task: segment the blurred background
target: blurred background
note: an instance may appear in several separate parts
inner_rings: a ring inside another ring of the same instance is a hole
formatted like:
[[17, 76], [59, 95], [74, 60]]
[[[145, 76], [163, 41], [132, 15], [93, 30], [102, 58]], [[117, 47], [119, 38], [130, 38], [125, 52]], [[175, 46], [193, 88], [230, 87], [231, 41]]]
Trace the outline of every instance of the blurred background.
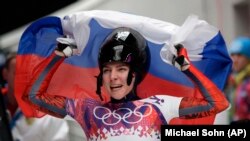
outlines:
[[[0, 40], [0, 64], [4, 62], [4, 54], [8, 52], [17, 50], [18, 43], [22, 33], [29, 24], [33, 21], [44, 16], [48, 16], [49, 15], [62, 17], [66, 15], [77, 11], [96, 10], [115, 10], [149, 17], [169, 22], [181, 26], [186, 19], [191, 14], [198, 15], [200, 19], [206, 20], [206, 21], [220, 30], [228, 46], [237, 36], [246, 36], [250, 37], [250, 0], [43, 0], [27, 1], [23, 0], [18, 2], [8, 1], [1, 3], [1, 17]], [[74, 122], [68, 121], [71, 126], [72, 140], [81, 140], [82, 132], [80, 128], [76, 128], [78, 125]]]

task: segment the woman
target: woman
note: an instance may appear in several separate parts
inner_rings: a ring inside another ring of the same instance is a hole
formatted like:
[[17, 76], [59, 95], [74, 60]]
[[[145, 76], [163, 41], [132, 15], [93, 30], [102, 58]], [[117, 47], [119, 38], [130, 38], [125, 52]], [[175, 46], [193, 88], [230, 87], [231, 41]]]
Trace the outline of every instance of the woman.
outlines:
[[[48, 86], [53, 75], [65, 58], [74, 55], [76, 47], [59, 42], [57, 50], [37, 69], [35, 76], [38, 76], [31, 81], [26, 90], [29, 96], [25, 98], [36, 106], [39, 110], [58, 117], [62, 117], [69, 115], [76, 119], [80, 124], [89, 140], [127, 140], [131, 139], [144, 140], [160, 140], [160, 127], [169, 123], [169, 121], [175, 117], [188, 118], [198, 118], [206, 116], [214, 115], [227, 108], [229, 104], [221, 91], [213, 83], [191, 64], [187, 56], [186, 50], [180, 45], [176, 45], [178, 55], [173, 60], [173, 65], [185, 73], [194, 83], [200, 90], [204, 98], [180, 97], [175, 97], [164, 95], [156, 95], [145, 99], [141, 99], [137, 96], [136, 89], [138, 84], [143, 80], [148, 68], [150, 60], [149, 52], [146, 41], [140, 33], [132, 29], [124, 27], [121, 27], [114, 30], [106, 39], [100, 49], [98, 59], [100, 72], [97, 78], [97, 93], [102, 100], [101, 87], [104, 86], [105, 90], [111, 97], [111, 101], [107, 103], [86, 97], [79, 99], [71, 99], [59, 96], [52, 96], [46, 93]], [[84, 91], [77, 91], [80, 93], [87, 93]]]

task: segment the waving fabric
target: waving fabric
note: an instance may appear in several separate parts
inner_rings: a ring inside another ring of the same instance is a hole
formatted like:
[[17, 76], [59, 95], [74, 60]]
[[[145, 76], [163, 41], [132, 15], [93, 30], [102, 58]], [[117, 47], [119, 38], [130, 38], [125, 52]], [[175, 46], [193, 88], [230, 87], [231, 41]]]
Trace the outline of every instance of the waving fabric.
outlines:
[[[194, 65], [217, 85], [222, 90], [224, 86], [232, 64], [228, 54], [226, 45], [220, 31], [203, 20], [199, 20], [196, 16], [190, 16], [181, 27], [171, 23], [150, 18], [131, 14], [113, 11], [92, 10], [94, 11], [85, 11], [68, 15], [63, 18], [55, 17], [45, 17], [33, 22], [25, 31], [21, 37], [18, 49], [16, 76], [15, 82], [16, 92], [16, 96], [23, 111], [27, 116], [33, 116], [38, 117], [44, 115], [36, 110], [22, 99], [25, 90], [24, 86], [28, 84], [29, 81], [33, 76], [35, 68], [47, 57], [53, 52], [56, 46], [56, 38], [63, 37], [74, 39], [79, 50], [78, 55], [66, 59], [57, 71], [53, 77], [50, 85], [48, 89], [48, 94], [65, 96], [71, 98], [80, 98], [83, 94], [76, 93], [79, 89], [84, 90], [89, 97], [98, 98], [95, 93], [96, 89], [96, 77], [99, 73], [97, 61], [99, 48], [107, 35], [116, 27], [130, 27], [138, 31], [144, 36], [148, 43], [151, 57], [149, 70], [145, 78], [139, 86], [138, 91], [138, 95], [142, 98], [157, 94], [163, 94], [177, 96], [191, 96], [200, 97], [200, 95], [193, 95], [197, 90], [188, 78], [171, 65], [171, 58], [175, 53], [173, 49], [173, 44], [181, 43], [187, 48], [190, 59]], [[214, 120], [214, 116], [205, 118], [192, 120], [175, 119], [170, 123], [175, 124], [212, 124]], [[103, 92], [105, 100], [108, 101], [109, 97]]]

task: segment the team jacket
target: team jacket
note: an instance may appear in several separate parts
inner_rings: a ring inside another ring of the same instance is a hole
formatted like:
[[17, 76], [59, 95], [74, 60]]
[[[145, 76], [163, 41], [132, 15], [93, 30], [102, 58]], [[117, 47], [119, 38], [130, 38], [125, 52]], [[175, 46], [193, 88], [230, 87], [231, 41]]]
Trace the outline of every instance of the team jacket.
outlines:
[[[39, 110], [58, 117], [63, 117], [66, 115], [70, 115], [80, 124], [89, 140], [134, 140], [144, 140], [142, 141], [151, 140], [160, 140], [160, 129], [161, 125], [167, 125], [171, 119], [176, 117], [185, 118], [198, 118], [217, 114], [227, 108], [229, 104], [224, 95], [211, 81], [192, 65], [188, 70], [184, 72], [193, 82], [199, 89], [203, 96], [202, 98], [182, 97], [176, 97], [168, 96], [165, 94], [161, 94], [149, 97], [145, 99], [138, 100], [125, 103], [103, 103], [94, 99], [87, 98], [75, 99], [71, 99], [60, 96], [50, 95], [46, 92], [51, 79], [53, 75], [64, 59], [64, 58], [52, 54], [49, 58], [44, 61], [35, 72], [35, 76], [27, 87], [25, 96], [24, 98]], [[81, 93], [81, 89], [77, 92]]]

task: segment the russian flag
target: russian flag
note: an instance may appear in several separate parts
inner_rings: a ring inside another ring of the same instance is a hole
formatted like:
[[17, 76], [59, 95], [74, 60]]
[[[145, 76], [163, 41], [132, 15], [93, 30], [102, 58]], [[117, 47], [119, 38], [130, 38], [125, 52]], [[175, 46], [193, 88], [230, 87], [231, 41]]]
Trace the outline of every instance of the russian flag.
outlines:
[[[201, 95], [198, 90], [184, 74], [171, 65], [171, 58], [175, 53], [173, 49], [173, 44], [178, 43], [182, 43], [187, 49], [190, 59], [194, 65], [217, 85], [222, 91], [227, 78], [230, 72], [232, 63], [228, 53], [226, 45], [220, 31], [203, 20], [199, 20], [196, 16], [190, 16], [182, 26], [178, 26], [174, 24], [147, 17], [125, 13], [114, 11], [95, 10], [91, 11], [84, 11], [65, 16], [64, 18], [54, 17], [44, 17], [33, 22], [23, 33], [19, 43], [17, 61], [15, 83], [16, 97], [21, 108], [25, 115], [38, 117], [44, 114], [36, 110], [26, 101], [22, 98], [25, 93], [25, 87], [33, 77], [35, 68], [54, 51], [57, 43], [56, 38], [65, 36], [74, 39], [79, 50], [78, 55], [72, 57], [66, 58], [62, 65], [58, 69], [53, 77], [48, 89], [48, 94], [65, 96], [71, 98], [80, 98], [84, 95], [100, 100], [96, 93], [96, 77], [99, 73], [97, 61], [99, 48], [107, 35], [116, 27], [130, 27], [140, 32], [146, 38], [150, 51], [151, 57], [149, 70], [145, 78], [139, 86], [138, 91], [138, 95], [142, 98], [157, 94], [163, 94], [177, 96], [200, 97]], [[213, 124], [215, 116], [198, 119], [188, 120], [176, 118], [169, 124]], [[102, 93], [105, 101], [109, 101], [107, 94]], [[86, 93], [76, 93], [80, 90]]]

